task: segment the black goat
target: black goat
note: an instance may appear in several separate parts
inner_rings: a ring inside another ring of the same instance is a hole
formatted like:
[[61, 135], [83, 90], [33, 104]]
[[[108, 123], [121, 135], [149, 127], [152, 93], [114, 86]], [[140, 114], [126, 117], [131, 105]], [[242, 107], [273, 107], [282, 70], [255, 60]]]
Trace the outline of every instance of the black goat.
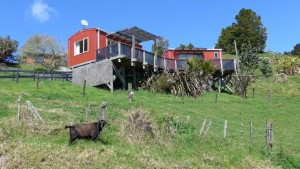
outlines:
[[96, 141], [99, 136], [100, 133], [105, 126], [106, 122], [105, 118], [106, 108], [107, 110], [107, 105], [106, 103], [102, 103], [101, 108], [102, 112], [102, 116], [100, 121], [96, 122], [87, 124], [76, 124], [69, 126], [65, 126], [65, 130], [66, 128], [70, 128], [70, 137], [69, 142], [70, 144], [78, 138], [92, 138], [93, 141]]

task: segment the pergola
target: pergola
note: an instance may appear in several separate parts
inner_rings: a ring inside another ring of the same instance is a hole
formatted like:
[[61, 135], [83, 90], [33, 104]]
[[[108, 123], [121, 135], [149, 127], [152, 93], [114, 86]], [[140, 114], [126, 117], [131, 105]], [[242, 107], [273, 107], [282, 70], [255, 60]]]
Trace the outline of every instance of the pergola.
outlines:
[[[124, 40], [125, 41], [130, 43], [130, 42], [132, 43], [131, 61], [131, 62], [135, 62], [135, 46], [136, 44], [151, 40], [155, 41], [154, 42], [155, 47], [156, 46], [156, 42], [157, 36], [135, 26], [133, 27], [132, 27], [117, 31], [113, 33], [108, 34], [107, 36], [111, 37], [114, 39]], [[156, 51], [155, 54], [156, 56]]]

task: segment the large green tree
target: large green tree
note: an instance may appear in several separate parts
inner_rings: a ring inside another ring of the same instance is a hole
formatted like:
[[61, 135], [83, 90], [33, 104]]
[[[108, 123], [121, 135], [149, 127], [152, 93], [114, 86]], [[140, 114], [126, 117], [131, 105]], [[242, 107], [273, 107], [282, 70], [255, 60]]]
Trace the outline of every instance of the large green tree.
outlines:
[[168, 49], [169, 45], [169, 41], [165, 39], [161, 36], [158, 36], [156, 44], [156, 47], [154, 43], [152, 46], [152, 51], [154, 54], [155, 50], [157, 51], [157, 55], [162, 56], [164, 52]]
[[8, 58], [12, 58], [13, 57], [13, 53], [15, 53], [17, 51], [18, 45], [19, 44], [18, 41], [10, 39], [10, 36], [5, 37], [7, 38], [0, 37], [0, 63], [3, 62], [4, 62], [4, 60]]
[[300, 56], [300, 43], [295, 45], [293, 50], [291, 51], [292, 55], [296, 56]]
[[241, 9], [238, 15], [236, 15], [235, 20], [236, 18], [236, 23], [232, 23], [232, 25], [222, 29], [221, 34], [219, 37], [218, 42], [216, 45], [217, 48], [221, 48], [226, 52], [233, 54], [235, 53], [234, 42], [235, 39], [237, 44], [237, 49], [241, 49], [242, 44], [250, 44], [261, 52], [265, 47], [266, 42], [267, 38], [267, 32], [266, 34], [267, 29], [263, 26], [260, 16], [250, 9], [243, 9], [245, 8]]
[[53, 37], [46, 35], [42, 35], [38, 34], [29, 38], [24, 45], [21, 50], [21, 54], [22, 60], [26, 60], [27, 58], [31, 58], [35, 59], [37, 64], [41, 64], [43, 66], [48, 70], [52, 70], [58, 67], [59, 66], [64, 65], [66, 64], [67, 56], [65, 51], [63, 45], [60, 44], [58, 40], [57, 40]]

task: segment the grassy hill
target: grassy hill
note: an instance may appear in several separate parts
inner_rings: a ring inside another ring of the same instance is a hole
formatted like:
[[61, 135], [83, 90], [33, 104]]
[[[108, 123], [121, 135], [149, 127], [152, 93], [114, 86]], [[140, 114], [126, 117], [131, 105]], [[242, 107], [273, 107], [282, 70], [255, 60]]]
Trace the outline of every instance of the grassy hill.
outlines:
[[[290, 77], [288, 83], [273, 83], [272, 79], [259, 79], [253, 86], [255, 90], [255, 97], [249, 89], [248, 99], [244, 100], [237, 96], [226, 94], [219, 94], [217, 104], [215, 101], [216, 93], [208, 93], [198, 98], [180, 98], [170, 95], [150, 93], [146, 91], [136, 91], [133, 102], [127, 101], [127, 91], [116, 91], [112, 94], [108, 91], [87, 86], [85, 97], [82, 97], [82, 87], [69, 82], [55, 81], [40, 81], [39, 89], [35, 89], [35, 82], [31, 79], [23, 79], [17, 84], [10, 79], [0, 79], [0, 167], [9, 168], [300, 168], [300, 127], [299, 123], [300, 117], [299, 109], [300, 97], [300, 76]], [[108, 124], [101, 134], [100, 138], [96, 143], [89, 140], [78, 140], [72, 145], [68, 145], [69, 131], [63, 126], [86, 121], [93, 122], [99, 120], [99, 106], [103, 100], [108, 102], [107, 120]], [[136, 126], [131, 125], [128, 117], [137, 111], [142, 112], [141, 119], [150, 123], [153, 135], [143, 132]], [[274, 147], [272, 151], [265, 148], [265, 124], [267, 119], [272, 120], [273, 124]], [[29, 118], [26, 101], [30, 100], [46, 123], [39, 123]], [[206, 136], [198, 136], [204, 119], [211, 120], [212, 122]], [[23, 116], [19, 126], [17, 119], [17, 99], [21, 95], [22, 111]], [[254, 143], [250, 144], [250, 121], [253, 121]], [[227, 137], [223, 138], [224, 120], [228, 120]]]

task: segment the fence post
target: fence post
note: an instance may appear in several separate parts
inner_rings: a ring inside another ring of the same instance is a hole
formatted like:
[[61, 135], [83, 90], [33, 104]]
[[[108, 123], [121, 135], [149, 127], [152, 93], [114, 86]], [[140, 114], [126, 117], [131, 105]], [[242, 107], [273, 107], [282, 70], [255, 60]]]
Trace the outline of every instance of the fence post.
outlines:
[[210, 120], [208, 126], [204, 132], [204, 136], [206, 136], [210, 128], [212, 122], [210, 118]]
[[34, 70], [33, 75], [33, 80], [36, 81], [36, 72]]
[[255, 88], [253, 88], [253, 99], [255, 96]]
[[13, 80], [14, 82], [15, 72], [13, 72], [13, 73], [13, 78], [12, 76]]
[[206, 119], [204, 119], [202, 126], [200, 131], [199, 136], [201, 136], [204, 130], [204, 128], [206, 123]]
[[133, 96], [132, 87], [132, 83], [128, 83], [128, 98], [130, 102], [132, 102]]
[[266, 146], [270, 149], [272, 149], [273, 145], [272, 140], [272, 123], [269, 119], [266, 124]]
[[16, 83], [19, 83], [19, 69], [18, 67], [17, 72]]
[[179, 117], [177, 115], [176, 120], [176, 133], [178, 130], [178, 119]]
[[49, 74], [50, 72], [50, 80], [52, 81], [53, 80], [52, 73], [50, 70]]
[[86, 80], [84, 80], [83, 89], [82, 95], [84, 98], [85, 94], [86, 84]]
[[244, 134], [243, 127], [243, 122], [241, 122], [241, 134], [240, 132], [241, 136], [241, 146], [243, 146], [243, 132]]
[[43, 81], [45, 81], [45, 71], [43, 71]]
[[19, 125], [20, 118], [21, 110], [21, 97], [20, 95], [17, 101], [18, 103], [18, 113], [17, 117], [18, 121], [18, 127]]
[[64, 78], [64, 73], [65, 72], [61, 71], [61, 78], [62, 82]]
[[224, 134], [223, 138], [225, 139], [226, 138], [227, 130], [227, 120], [225, 120], [224, 127]]
[[39, 72], [37, 72], [36, 85], [36, 89], [38, 89], [39, 79]]
[[253, 145], [253, 124], [251, 119], [250, 124], [250, 145]]

